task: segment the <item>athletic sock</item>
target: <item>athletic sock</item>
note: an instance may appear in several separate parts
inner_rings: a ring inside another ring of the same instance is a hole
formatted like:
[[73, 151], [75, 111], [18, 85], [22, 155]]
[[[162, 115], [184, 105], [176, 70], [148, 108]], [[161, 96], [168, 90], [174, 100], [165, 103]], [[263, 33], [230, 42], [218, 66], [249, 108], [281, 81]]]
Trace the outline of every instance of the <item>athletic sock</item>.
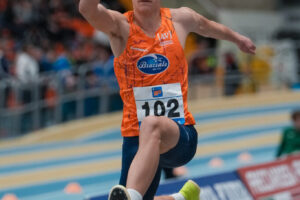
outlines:
[[131, 200], [142, 200], [143, 198], [141, 194], [137, 191], [133, 189], [127, 189], [128, 192], [130, 196]]
[[169, 196], [173, 197], [175, 200], [185, 200], [184, 196], [180, 193], [176, 193]]

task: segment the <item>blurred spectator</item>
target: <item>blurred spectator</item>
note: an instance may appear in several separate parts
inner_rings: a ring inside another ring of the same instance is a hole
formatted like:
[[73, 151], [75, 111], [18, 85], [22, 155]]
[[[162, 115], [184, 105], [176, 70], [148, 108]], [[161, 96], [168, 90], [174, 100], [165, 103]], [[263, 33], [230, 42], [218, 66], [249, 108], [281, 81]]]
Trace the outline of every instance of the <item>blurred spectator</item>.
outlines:
[[192, 63], [191, 68], [192, 69], [191, 72], [193, 74], [211, 74], [213, 72], [213, 68], [210, 68], [207, 62], [207, 57], [205, 56], [200, 56], [202, 57], [198, 56], [200, 57], [195, 58]]
[[85, 78], [85, 89], [90, 89], [97, 88], [99, 85], [99, 80], [95, 74], [91, 71], [87, 71]]
[[[73, 98], [66, 98], [63, 100], [62, 109], [62, 121], [64, 122], [69, 121], [76, 118], [76, 96], [73, 96]], [[62, 79], [64, 87], [63, 90], [63, 92], [67, 97], [71, 95], [75, 95], [77, 94], [73, 92], [76, 92], [77, 88], [77, 74], [73, 74], [66, 72], [64, 72], [63, 79]]]
[[197, 49], [193, 54], [190, 59], [190, 64], [189, 62], [190, 71], [189, 69], [190, 74], [201, 74], [203, 75], [212, 74], [214, 73], [217, 66], [217, 63], [216, 56], [214, 56], [214, 52], [213, 52], [209, 49], [208, 42], [205, 40], [201, 40], [197, 42]]
[[7, 0], [0, 0], [0, 29], [3, 28], [4, 22], [4, 13], [7, 8]]
[[13, 8], [13, 13], [15, 18], [14, 19], [15, 23], [19, 25], [23, 25], [25, 26], [29, 24], [30, 24], [33, 19], [33, 5], [27, 0], [18, 0], [20, 1], [15, 1]]
[[54, 81], [46, 80], [43, 86], [44, 86], [43, 90], [44, 90], [42, 98], [43, 99], [45, 100], [45, 108], [44, 106], [41, 110], [41, 126], [43, 127], [47, 127], [55, 123], [54, 118], [55, 120], [55, 108], [57, 101], [57, 92], [55, 89], [55, 83]]
[[[99, 114], [100, 108], [100, 100], [98, 96], [90, 96], [88, 95], [84, 100], [84, 116], [90, 116], [94, 115]], [[91, 71], [89, 71], [86, 73], [85, 80], [85, 89], [91, 89], [99, 87], [99, 80], [95, 74]]]
[[8, 76], [9, 72], [9, 69], [8, 62], [4, 54], [4, 52], [0, 47], [0, 81], [1, 79], [2, 78]]
[[57, 57], [54, 63], [53, 64], [53, 70], [56, 72], [67, 71], [71, 71], [72, 67], [67, 55], [66, 52], [61, 52]]
[[38, 63], [33, 56], [35, 50], [33, 46], [29, 45], [26, 45], [21, 52], [17, 55], [16, 64], [16, 74], [19, 80], [23, 83], [28, 83], [37, 79], [39, 74], [38, 75], [38, 70], [39, 68]]
[[0, 30], [0, 48], [3, 53], [3, 58], [6, 60], [7, 64], [7, 74], [8, 76], [15, 75], [15, 67], [14, 69], [16, 55], [15, 48], [16, 44], [9, 31], [5, 30]]
[[[28, 104], [33, 102], [33, 98], [32, 83], [33, 83], [38, 80], [39, 71], [38, 73], [39, 68], [38, 63], [34, 56], [35, 56], [35, 52], [36, 48], [31, 45], [25, 45], [22, 50], [17, 56], [16, 61], [16, 74], [21, 84], [20, 89], [21, 87], [21, 92], [22, 104]], [[26, 133], [33, 129], [33, 113], [29, 111], [21, 114], [21, 121], [20, 128], [22, 132], [22, 133]]]
[[14, 92], [11, 87], [11, 86], [8, 85], [5, 89], [4, 96], [5, 94], [5, 107], [12, 109], [17, 107], [18, 105], [15, 93]]
[[94, 36], [93, 34], [93, 38], [95, 42], [103, 45], [104, 46], [110, 47], [108, 46], [110, 46], [109, 37], [104, 33], [100, 31], [95, 31]]
[[97, 54], [96, 59], [93, 64], [93, 69], [94, 73], [98, 76], [101, 82], [101, 84], [103, 84], [107, 83], [107, 84], [110, 88], [114, 89], [118, 88], [118, 83], [117, 85], [116, 79], [114, 73], [114, 56], [113, 56], [109, 47], [105, 47], [100, 45], [98, 45], [97, 50]]
[[291, 154], [298, 153], [300, 152], [300, 110], [295, 110], [291, 115], [291, 119], [293, 123], [294, 124], [290, 127], [286, 128], [283, 132], [282, 138], [277, 153], [276, 157], [286, 156]]
[[45, 99], [47, 107], [50, 108], [54, 108], [56, 104], [57, 94], [56, 90], [55, 89], [54, 83], [50, 82], [47, 86], [45, 93], [44, 99]]
[[47, 53], [43, 54], [41, 49], [39, 52], [39, 59], [38, 57], [39, 65], [39, 70], [41, 73], [53, 71], [54, 69], [53, 65], [55, 60], [55, 54], [54, 50], [49, 50], [45, 52]]
[[119, 93], [113, 92], [118, 90], [119, 88], [114, 72], [114, 57], [111, 52], [110, 48], [104, 46], [98, 45], [97, 50], [98, 54], [97, 55], [96, 60], [93, 64], [93, 69], [94, 73], [98, 76], [101, 85], [108, 87], [108, 91], [112, 92], [112, 93], [109, 98], [109, 106], [108, 110], [112, 111], [121, 110], [123, 106], [123, 103]]
[[233, 53], [229, 52], [225, 54], [225, 67], [224, 86], [224, 94], [227, 96], [231, 96], [236, 94], [241, 84], [241, 79], [242, 81], [241, 74], [239, 67], [236, 61]]
[[22, 51], [17, 55], [16, 64], [16, 74], [21, 83], [22, 93], [22, 103], [24, 104], [31, 103], [32, 101], [32, 92], [30, 83], [31, 83], [37, 80], [39, 75], [38, 68], [39, 70], [38, 62], [35, 60], [34, 55], [35, 47], [34, 47], [30, 45], [25, 45], [27, 46], [24, 46]]

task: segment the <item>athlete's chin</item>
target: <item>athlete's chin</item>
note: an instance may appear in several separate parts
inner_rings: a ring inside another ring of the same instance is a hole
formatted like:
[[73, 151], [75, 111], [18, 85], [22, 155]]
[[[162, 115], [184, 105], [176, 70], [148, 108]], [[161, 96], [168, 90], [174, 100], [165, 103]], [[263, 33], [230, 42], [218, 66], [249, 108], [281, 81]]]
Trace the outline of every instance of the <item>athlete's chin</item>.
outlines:
[[144, 12], [148, 13], [153, 11], [153, 5], [149, 3], [140, 3], [140, 5], [138, 7], [138, 11], [140, 12]]

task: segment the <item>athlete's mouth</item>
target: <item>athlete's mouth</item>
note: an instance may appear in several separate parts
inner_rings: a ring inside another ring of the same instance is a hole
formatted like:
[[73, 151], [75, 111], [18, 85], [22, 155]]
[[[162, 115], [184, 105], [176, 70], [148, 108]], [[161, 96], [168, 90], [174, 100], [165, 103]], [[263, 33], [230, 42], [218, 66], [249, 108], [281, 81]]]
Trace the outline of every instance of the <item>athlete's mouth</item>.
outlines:
[[139, 0], [139, 2], [146, 2], [151, 3], [153, 1], [151, 0]]

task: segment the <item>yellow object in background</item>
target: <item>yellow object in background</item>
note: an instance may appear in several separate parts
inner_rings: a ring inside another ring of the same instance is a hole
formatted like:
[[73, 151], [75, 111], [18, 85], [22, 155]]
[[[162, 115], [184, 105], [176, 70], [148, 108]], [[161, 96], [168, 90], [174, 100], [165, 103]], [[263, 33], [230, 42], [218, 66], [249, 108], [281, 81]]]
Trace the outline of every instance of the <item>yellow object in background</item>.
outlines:
[[253, 93], [255, 92], [263, 87], [267, 87], [270, 85], [270, 81], [272, 70], [272, 60], [274, 57], [274, 50], [272, 46], [266, 45], [261, 45], [257, 47], [256, 55], [254, 56], [241, 53], [239, 54], [240, 58], [240, 62], [241, 70], [246, 77], [248, 77], [243, 80], [242, 86], [239, 91], [239, 93]]
[[119, 2], [123, 5], [126, 10], [132, 10], [133, 9], [132, 2], [131, 0], [119, 0]]
[[264, 60], [261, 59], [257, 57], [255, 57], [252, 62], [251, 65], [252, 76], [254, 81], [260, 85], [268, 84], [269, 83], [271, 68], [270, 64]]
[[272, 59], [274, 56], [274, 51], [272, 47], [267, 45], [263, 45], [257, 48], [257, 54], [254, 58], [251, 63], [251, 68], [253, 76], [254, 81], [261, 85], [264, 84], [268, 84], [270, 80], [271, 68], [272, 63]]
[[196, 38], [197, 36], [193, 34], [189, 34], [186, 40], [186, 44], [184, 50], [185, 54], [187, 59], [189, 60], [189, 59], [194, 52], [198, 49], [197, 42], [196, 43], [197, 38]]

